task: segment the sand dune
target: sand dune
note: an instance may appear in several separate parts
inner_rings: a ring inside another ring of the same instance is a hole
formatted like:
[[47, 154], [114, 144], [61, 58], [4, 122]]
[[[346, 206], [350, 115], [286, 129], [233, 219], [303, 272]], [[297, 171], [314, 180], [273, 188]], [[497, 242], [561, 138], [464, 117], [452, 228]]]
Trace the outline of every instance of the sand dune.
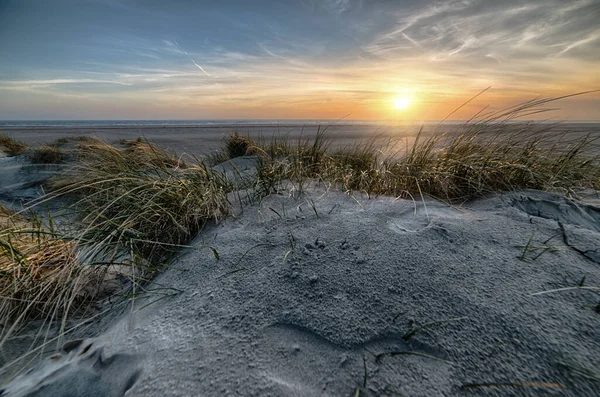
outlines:
[[[600, 391], [600, 383], [581, 374], [598, 369], [600, 346], [597, 290], [576, 288], [585, 276], [584, 286], [600, 286], [600, 208], [551, 194], [532, 191], [497, 195], [455, 208], [430, 199], [416, 201], [352, 196], [320, 188], [310, 189], [304, 197], [270, 196], [221, 225], [207, 228], [175, 266], [155, 280], [156, 293], [145, 301], [136, 301], [133, 310], [116, 319], [106, 332], [80, 343], [7, 384], [3, 396], [93, 395], [98, 396], [210, 396], [239, 395], [304, 396], [397, 395], [410, 396], [499, 395], [531, 396], [543, 395], [596, 396]], [[213, 256], [206, 244], [218, 249], [220, 261]], [[465, 387], [474, 384], [502, 384], [495, 386]], [[165, 299], [163, 288], [174, 288]]]

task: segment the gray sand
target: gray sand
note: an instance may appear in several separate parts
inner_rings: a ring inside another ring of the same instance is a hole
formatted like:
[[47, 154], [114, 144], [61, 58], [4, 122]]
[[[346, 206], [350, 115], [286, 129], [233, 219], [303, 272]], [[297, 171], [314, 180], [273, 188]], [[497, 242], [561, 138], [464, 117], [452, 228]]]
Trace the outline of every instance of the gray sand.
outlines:
[[[538, 295], [533, 293], [577, 286], [585, 275], [585, 286], [600, 286], [600, 208], [541, 192], [509, 193], [480, 200], [461, 207], [451, 207], [433, 200], [417, 201], [360, 197], [316, 188], [300, 199], [274, 195], [220, 225], [208, 227], [174, 267], [155, 280], [156, 294], [147, 301], [136, 301], [133, 310], [115, 321], [107, 331], [39, 364], [30, 372], [6, 385], [3, 396], [262, 396], [354, 396], [358, 387], [362, 396], [396, 395], [409, 396], [600, 396], [600, 382], [579, 374], [568, 366], [600, 372], [600, 314], [595, 311], [600, 297], [592, 290], [568, 290]], [[476, 383], [512, 383], [537, 382], [547, 384], [479, 388], [462, 390], [461, 385]], [[406, 337], [424, 324], [453, 319], [430, 327]], [[176, 288], [171, 296], [161, 299], [164, 288]], [[220, 261], [213, 256], [207, 245], [219, 250]], [[523, 251], [531, 237], [530, 246], [548, 248]], [[382, 355], [393, 351], [412, 354]]]

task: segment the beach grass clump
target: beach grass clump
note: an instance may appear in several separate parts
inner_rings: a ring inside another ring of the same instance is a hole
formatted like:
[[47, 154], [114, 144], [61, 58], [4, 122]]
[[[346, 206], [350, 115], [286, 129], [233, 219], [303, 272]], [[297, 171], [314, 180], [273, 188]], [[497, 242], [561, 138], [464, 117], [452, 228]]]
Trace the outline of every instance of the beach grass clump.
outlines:
[[254, 155], [259, 155], [262, 149], [261, 145], [257, 144], [250, 136], [241, 136], [235, 129], [231, 134], [227, 135], [222, 138], [222, 144], [220, 148], [205, 156], [204, 160], [207, 164], [212, 166], [220, 164], [232, 159], [239, 157]]
[[62, 238], [52, 226], [44, 225], [34, 216], [30, 219], [10, 212], [0, 205], [0, 347], [12, 335], [31, 320], [44, 320], [49, 322], [67, 315], [78, 310], [82, 304], [92, 299], [95, 291], [93, 287], [98, 279], [91, 269], [87, 269], [78, 261], [76, 245], [72, 240]]
[[570, 194], [577, 188], [600, 189], [600, 166], [597, 144], [600, 134], [574, 137], [556, 129], [559, 124], [533, 123], [512, 123], [514, 119], [531, 112], [540, 103], [531, 102], [507, 112], [494, 113], [480, 120], [473, 120], [464, 124], [456, 131], [444, 131], [443, 126], [428, 137], [420, 130], [411, 146], [400, 151], [390, 142], [378, 147], [375, 140], [370, 140], [345, 148], [333, 148], [322, 130], [312, 139], [301, 139], [295, 144], [276, 139], [258, 143], [256, 151], [261, 154], [257, 175], [257, 186], [261, 195], [279, 191], [287, 183], [294, 184], [293, 189], [302, 188], [309, 179], [331, 183], [347, 191], [359, 191], [372, 195], [388, 195], [405, 198], [426, 195], [449, 202], [463, 202], [495, 192], [530, 189], [557, 191]]
[[0, 150], [7, 154], [9, 156], [17, 156], [24, 153], [28, 149], [27, 145], [24, 144], [4, 134], [0, 134]]
[[125, 250], [133, 256], [143, 258], [145, 263], [155, 264], [164, 260], [168, 255], [195, 236], [207, 221], [221, 219], [228, 214], [228, 183], [202, 163], [191, 164], [182, 169], [182, 162], [165, 151], [146, 142], [137, 141], [121, 148], [104, 142], [80, 146], [80, 154], [76, 164], [52, 182], [52, 197], [70, 197], [75, 201], [72, 205], [82, 225], [84, 240], [96, 242], [104, 247], [112, 247], [116, 250]]
[[59, 147], [50, 145], [42, 145], [31, 150], [27, 155], [27, 157], [31, 163], [36, 164], [58, 164], [62, 163], [65, 159], [65, 154]]
[[51, 146], [56, 146], [60, 147], [69, 143], [97, 143], [101, 141], [100, 139], [93, 136], [79, 135], [77, 136], [72, 136], [62, 137], [55, 140], [51, 143]]
[[450, 138], [433, 136], [421, 143], [417, 141], [411, 150], [399, 160], [385, 159], [378, 170], [379, 182], [373, 185], [370, 192], [380, 194], [422, 193], [450, 201], [465, 201], [495, 192], [527, 189], [572, 191], [576, 187], [596, 187], [600, 168], [596, 157], [585, 155], [585, 150], [590, 142], [586, 136], [571, 142], [553, 142], [554, 137], [532, 134], [528, 136], [522, 133], [514, 134], [508, 127], [503, 136], [486, 137], [475, 134], [471, 135], [464, 134]]
[[224, 146], [224, 150], [227, 155], [230, 159], [243, 156], [250, 154], [250, 149], [256, 146], [255, 142], [249, 137], [240, 136], [236, 130], [233, 133], [225, 137], [223, 141]]

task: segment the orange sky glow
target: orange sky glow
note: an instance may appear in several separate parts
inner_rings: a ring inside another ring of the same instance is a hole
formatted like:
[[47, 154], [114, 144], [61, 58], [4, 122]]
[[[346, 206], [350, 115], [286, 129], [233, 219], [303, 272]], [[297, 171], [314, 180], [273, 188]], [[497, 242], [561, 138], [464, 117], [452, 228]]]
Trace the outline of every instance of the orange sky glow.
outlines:
[[[598, 3], [592, 0], [561, 1], [549, 0], [491, 2], [479, 0], [450, 1], [302, 0], [295, 2], [252, 1], [209, 2], [200, 7], [185, 1], [85, 0], [76, 8], [67, 0], [59, 0], [52, 14], [14, 0], [0, 9], [0, 51], [3, 55], [0, 67], [0, 119], [348, 119], [418, 121], [443, 119], [459, 106], [489, 86], [489, 90], [452, 115], [450, 120], [468, 119], [487, 105], [490, 112], [541, 96], [556, 97], [600, 88], [600, 28], [597, 21]], [[596, 92], [548, 104], [557, 111], [535, 115], [537, 119], [600, 120], [600, 93]], [[404, 109], [398, 109], [395, 103], [399, 97], [411, 101]]]

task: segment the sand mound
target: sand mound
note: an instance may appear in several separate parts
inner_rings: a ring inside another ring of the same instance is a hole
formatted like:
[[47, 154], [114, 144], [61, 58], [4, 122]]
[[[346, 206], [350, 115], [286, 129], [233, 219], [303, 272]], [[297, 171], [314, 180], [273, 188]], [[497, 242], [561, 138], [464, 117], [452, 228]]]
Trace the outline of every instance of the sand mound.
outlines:
[[242, 156], [240, 157], [236, 157], [213, 167], [213, 170], [218, 173], [240, 189], [246, 188], [254, 182], [255, 178], [258, 160], [257, 156]]
[[21, 204], [37, 198], [43, 193], [42, 184], [50, 177], [56, 173], [57, 167], [53, 166], [35, 165], [30, 164], [23, 156], [9, 157], [0, 157], [0, 203], [6, 204], [9, 207], [19, 208]]
[[[72, 395], [61, 391], [82, 388], [97, 396], [190, 396], [194, 395], [351, 396], [360, 388], [360, 395], [447, 396], [461, 395], [518, 396], [542, 395], [599, 396], [600, 382], [581, 374], [600, 369], [600, 316], [596, 311], [598, 296], [594, 290], [574, 289], [534, 295], [539, 292], [578, 286], [585, 275], [584, 286], [600, 286], [598, 246], [600, 239], [600, 209], [541, 192], [510, 193], [455, 208], [433, 200], [418, 202], [388, 198], [369, 199], [336, 192], [314, 191], [300, 200], [272, 195], [224, 224], [207, 229], [175, 267], [156, 279], [154, 293], [147, 301], [136, 301], [134, 311], [115, 322], [107, 332], [82, 344], [94, 346], [82, 355], [43, 363], [7, 385], [3, 396], [47, 396]], [[467, 388], [462, 385], [500, 382], [504, 386]], [[208, 244], [220, 253], [220, 261], [211, 254]]]

